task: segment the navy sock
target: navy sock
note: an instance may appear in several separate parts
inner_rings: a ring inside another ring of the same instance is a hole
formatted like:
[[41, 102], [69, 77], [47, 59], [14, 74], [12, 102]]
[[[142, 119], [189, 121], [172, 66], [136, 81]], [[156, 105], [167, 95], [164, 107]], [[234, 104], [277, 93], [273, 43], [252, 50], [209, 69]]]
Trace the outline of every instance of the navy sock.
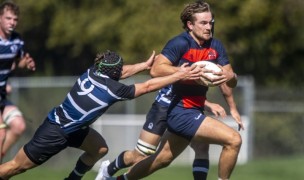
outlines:
[[207, 178], [209, 167], [209, 160], [207, 159], [195, 159], [193, 162], [193, 174], [194, 180], [206, 180]]
[[83, 177], [86, 172], [90, 170], [93, 166], [89, 166], [83, 163], [80, 159], [81, 158], [79, 158], [76, 164], [76, 166], [72, 172], [70, 173], [68, 178], [65, 178], [65, 180], [79, 180]]
[[121, 169], [128, 167], [130, 167], [126, 165], [124, 161], [124, 157], [125, 151], [123, 152], [112, 162], [110, 164], [108, 167], [108, 173], [111, 177], [112, 176]]

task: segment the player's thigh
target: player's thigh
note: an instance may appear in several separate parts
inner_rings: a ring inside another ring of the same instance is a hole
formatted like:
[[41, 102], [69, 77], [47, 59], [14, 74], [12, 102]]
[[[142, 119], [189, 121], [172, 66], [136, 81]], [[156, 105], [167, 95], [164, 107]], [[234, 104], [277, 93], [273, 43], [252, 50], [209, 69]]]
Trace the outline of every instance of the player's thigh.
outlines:
[[38, 165], [31, 161], [25, 153], [23, 148], [21, 148], [16, 155], [12, 160], [12, 161], [7, 162], [7, 163], [11, 163], [11, 167], [13, 167], [17, 169], [19, 168], [23, 169], [27, 170], [25, 169], [30, 169], [34, 167], [38, 166]]
[[198, 129], [192, 141], [204, 142], [210, 144], [229, 144], [232, 140], [237, 139], [241, 138], [240, 137], [239, 133], [227, 125], [220, 121], [213, 118], [207, 116], [202, 123]]
[[79, 148], [85, 151], [90, 154], [106, 154], [108, 150], [108, 147], [104, 138], [103, 138], [101, 134], [100, 134], [95, 130], [93, 128], [89, 128], [89, 131], [83, 142]]
[[158, 151], [159, 157], [165, 158], [164, 159], [164, 161], [172, 161], [182, 153], [186, 148], [189, 144], [189, 141], [186, 139], [182, 137], [168, 131], [166, 131], [162, 138], [162, 140]]
[[22, 167], [26, 167], [24, 168], [28, 169], [38, 166], [38, 165], [32, 162], [25, 153], [23, 148], [21, 148], [18, 153], [15, 157], [15, 160], [21, 163], [22, 163]]

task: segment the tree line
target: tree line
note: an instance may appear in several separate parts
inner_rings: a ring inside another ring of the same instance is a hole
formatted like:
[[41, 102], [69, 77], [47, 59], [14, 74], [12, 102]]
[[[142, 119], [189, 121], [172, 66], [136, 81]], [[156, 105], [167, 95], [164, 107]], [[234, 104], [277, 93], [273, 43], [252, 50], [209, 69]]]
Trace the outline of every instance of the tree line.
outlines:
[[[134, 0], [130, 1], [118, 0], [88, 0], [84, 1], [78, 0], [53, 1], [45, 0], [32, 0], [15, 0], [21, 9], [20, 21], [17, 30], [22, 36], [25, 41], [26, 50], [35, 58], [37, 65], [35, 76], [51, 76], [78, 75], [91, 65], [97, 52], [109, 49], [117, 51], [124, 57], [125, 63], [133, 63], [147, 59], [154, 49], [158, 54], [169, 39], [183, 31], [179, 16], [185, 4], [192, 1], [180, 0], [156, 0], [150, 1]], [[246, 0], [242, 1], [236, 0], [217, 1], [213, 0], [206, 0], [210, 4], [215, 15], [215, 37], [221, 40], [225, 46], [234, 70], [240, 75], [249, 75], [254, 77], [257, 85], [264, 86], [296, 86], [303, 85], [302, 81], [304, 64], [304, 33], [304, 1], [298, 0]]]

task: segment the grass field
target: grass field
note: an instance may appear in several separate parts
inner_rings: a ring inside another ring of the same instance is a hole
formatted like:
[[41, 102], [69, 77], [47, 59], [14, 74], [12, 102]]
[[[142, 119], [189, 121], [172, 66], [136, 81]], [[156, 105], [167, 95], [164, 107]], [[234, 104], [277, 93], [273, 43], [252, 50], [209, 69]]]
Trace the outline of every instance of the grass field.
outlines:
[[[236, 180], [304, 180], [304, 155], [300, 156], [296, 156], [279, 158], [268, 158], [253, 160], [248, 163], [244, 165], [237, 165], [231, 178], [229, 179]], [[63, 180], [70, 170], [64, 168], [56, 169], [55, 167], [51, 168], [47, 168], [43, 166], [42, 167], [38, 167], [18, 176], [10, 179], [15, 180]], [[145, 179], [150, 180], [165, 180], [169, 179], [178, 180], [192, 180], [191, 167], [189, 166], [170, 166], [170, 167], [160, 170]], [[212, 165], [209, 172], [208, 179], [213, 180], [217, 180], [217, 167]], [[84, 180], [94, 180], [96, 173], [92, 171], [85, 175]]]

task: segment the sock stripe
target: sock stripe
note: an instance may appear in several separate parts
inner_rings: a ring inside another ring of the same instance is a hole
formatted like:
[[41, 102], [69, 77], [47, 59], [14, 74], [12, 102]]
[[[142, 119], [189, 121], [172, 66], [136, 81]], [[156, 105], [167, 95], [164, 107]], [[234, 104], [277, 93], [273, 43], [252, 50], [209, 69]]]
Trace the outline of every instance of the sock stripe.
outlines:
[[200, 167], [193, 167], [193, 172], [203, 172], [208, 173], [209, 169], [208, 168]]
[[80, 173], [75, 169], [72, 171], [78, 176], [83, 176], [85, 175]]

